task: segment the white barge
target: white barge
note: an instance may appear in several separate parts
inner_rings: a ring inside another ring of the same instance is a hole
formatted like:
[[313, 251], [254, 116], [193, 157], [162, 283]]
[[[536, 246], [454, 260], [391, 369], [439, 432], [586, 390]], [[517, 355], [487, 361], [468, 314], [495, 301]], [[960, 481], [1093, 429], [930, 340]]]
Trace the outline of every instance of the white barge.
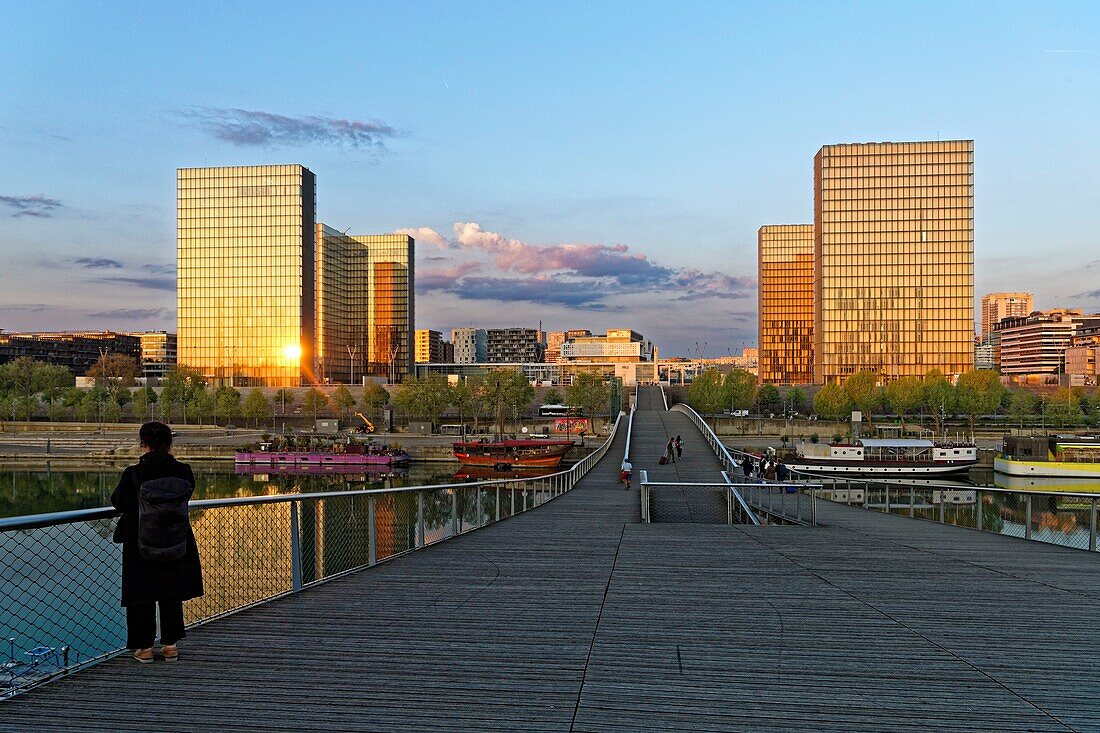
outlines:
[[978, 462], [977, 448], [973, 443], [939, 442], [923, 439], [877, 439], [865, 438], [846, 443], [822, 444], [800, 444], [796, 456], [783, 461], [790, 470], [818, 474], [893, 476], [943, 475], [966, 472]]

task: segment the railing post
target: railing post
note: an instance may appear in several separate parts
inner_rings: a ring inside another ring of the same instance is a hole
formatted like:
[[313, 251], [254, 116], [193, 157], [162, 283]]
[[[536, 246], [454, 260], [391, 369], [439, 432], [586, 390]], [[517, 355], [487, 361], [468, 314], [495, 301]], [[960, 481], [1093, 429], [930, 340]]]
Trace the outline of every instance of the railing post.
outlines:
[[915, 514], [915, 487], [910, 487], [909, 494], [909, 516], [914, 518]]
[[727, 524], [732, 526], [733, 522], [733, 510], [732, 487], [727, 487], [726, 491], [727, 505]]
[[461, 533], [461, 520], [458, 508], [458, 494], [460, 490], [459, 488], [451, 489], [452, 502], [452, 534], [456, 536]]
[[376, 530], [375, 521], [375, 496], [371, 494], [368, 498], [368, 565], [372, 566], [377, 563]]
[[417, 546], [422, 549], [426, 544], [424, 517], [424, 491], [417, 491]]
[[299, 591], [302, 587], [302, 571], [299, 518], [299, 501], [291, 501], [290, 506], [291, 575], [292, 591]]
[[526, 512], [528, 507], [527, 494], [527, 490], [525, 485], [522, 492], [522, 511]]
[[501, 486], [497, 485], [495, 495], [495, 517], [494, 521], [499, 523], [500, 519], [500, 487]]
[[939, 489], [940, 502], [939, 505], [939, 523], [946, 523], [946, 496], [943, 489]]
[[984, 531], [984, 527], [983, 494], [980, 489], [976, 491], [976, 507], [975, 526], [977, 530]]
[[891, 504], [890, 489], [888, 483], [885, 487], [885, 513], [891, 513]]
[[1091, 551], [1096, 551], [1097, 547], [1097, 529], [1098, 509], [1097, 498], [1091, 499], [1090, 520], [1089, 549]]
[[1025, 539], [1031, 539], [1032, 531], [1032, 498], [1031, 494], [1026, 494], [1026, 504]]
[[482, 519], [481, 504], [482, 488], [479, 484], [474, 491], [476, 491], [475, 498], [475, 510], [474, 527], [479, 529], [482, 525]]
[[507, 485], [509, 486], [510, 502], [510, 516], [515, 516], [515, 487], [514, 483]]

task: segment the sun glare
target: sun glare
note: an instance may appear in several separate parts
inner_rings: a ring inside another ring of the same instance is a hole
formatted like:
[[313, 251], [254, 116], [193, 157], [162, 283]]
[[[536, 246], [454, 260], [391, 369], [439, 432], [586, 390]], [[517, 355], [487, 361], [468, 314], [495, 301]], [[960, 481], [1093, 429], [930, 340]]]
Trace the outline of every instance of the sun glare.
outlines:
[[300, 345], [296, 344], [291, 344], [284, 347], [283, 353], [286, 358], [290, 360], [298, 360], [301, 356], [302, 351]]

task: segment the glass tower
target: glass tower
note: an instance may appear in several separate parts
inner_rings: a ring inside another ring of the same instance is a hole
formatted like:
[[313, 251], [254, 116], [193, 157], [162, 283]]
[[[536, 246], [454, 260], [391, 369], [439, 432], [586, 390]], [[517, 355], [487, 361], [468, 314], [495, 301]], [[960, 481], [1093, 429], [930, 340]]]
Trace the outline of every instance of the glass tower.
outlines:
[[[353, 380], [352, 369], [353, 356], [358, 366], [363, 357], [366, 331], [365, 283], [361, 276], [362, 247], [350, 237], [319, 222], [316, 226], [316, 273], [315, 278], [316, 308], [315, 329], [316, 337], [317, 375], [320, 382], [349, 383]], [[362, 375], [362, 368], [356, 368], [355, 375]]]
[[758, 232], [758, 256], [759, 378], [762, 383], [780, 385], [807, 384], [813, 381], [814, 277], [814, 225], [800, 225], [773, 225], [761, 227]]
[[177, 170], [177, 283], [178, 363], [197, 369], [212, 382], [242, 386], [294, 386], [313, 381], [315, 313], [315, 175], [303, 166], [294, 164], [213, 168], [184, 168]]
[[408, 235], [388, 234], [384, 235], [357, 235], [350, 238], [364, 247], [366, 256], [360, 258], [361, 276], [366, 284], [367, 341], [366, 375], [388, 378], [392, 381], [399, 381], [406, 375], [413, 374], [414, 340], [414, 239]]
[[973, 368], [974, 295], [973, 242], [973, 140], [924, 142], [825, 145], [815, 156], [815, 271], [814, 382], [838, 382], [858, 370], [876, 371], [884, 382], [906, 375], [921, 376], [934, 367], [951, 376]]

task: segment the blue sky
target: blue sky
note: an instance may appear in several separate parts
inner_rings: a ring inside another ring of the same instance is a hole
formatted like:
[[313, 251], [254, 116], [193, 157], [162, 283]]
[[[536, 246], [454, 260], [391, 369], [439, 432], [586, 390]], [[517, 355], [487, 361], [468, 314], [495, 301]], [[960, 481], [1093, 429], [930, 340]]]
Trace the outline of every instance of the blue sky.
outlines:
[[756, 230], [762, 224], [812, 222], [812, 156], [822, 144], [876, 140], [975, 138], [976, 291], [1032, 289], [1039, 307], [1100, 307], [1100, 5], [1085, 3], [316, 3], [68, 3], [8, 1], [0, 28], [0, 328], [174, 328], [174, 188], [176, 167], [301, 162], [318, 174], [318, 218], [358, 233], [418, 230], [418, 325], [446, 331], [457, 326], [633, 327], [654, 339], [664, 355], [686, 353], [699, 340], [713, 356], [755, 341]]

